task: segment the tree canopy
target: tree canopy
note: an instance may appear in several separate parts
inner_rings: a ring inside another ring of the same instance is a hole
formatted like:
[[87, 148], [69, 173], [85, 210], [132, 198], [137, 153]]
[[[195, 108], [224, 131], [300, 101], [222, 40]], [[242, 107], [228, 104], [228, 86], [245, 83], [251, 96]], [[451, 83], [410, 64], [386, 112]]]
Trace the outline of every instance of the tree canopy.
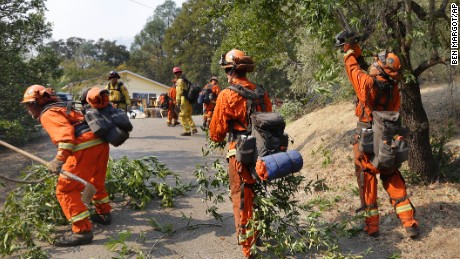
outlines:
[[[428, 182], [436, 178], [436, 164], [431, 154], [428, 121], [421, 102], [419, 82], [424, 72], [439, 64], [447, 64], [449, 49], [449, 18], [447, 12], [449, 0], [392, 0], [383, 2], [374, 0], [341, 1], [325, 0], [224, 0], [188, 0], [179, 9], [174, 1], [168, 0], [156, 8], [142, 30], [136, 36], [129, 50], [113, 41], [101, 39], [97, 41], [75, 38], [50, 42], [44, 48], [42, 43], [50, 34], [50, 25], [45, 22], [43, 0], [25, 1], [2, 1], [0, 30], [2, 34], [0, 67], [3, 72], [0, 83], [5, 86], [0, 91], [10, 92], [8, 87], [29, 82], [51, 84], [58, 88], [72, 82], [103, 77], [108, 71], [119, 68], [128, 69], [169, 86], [173, 77], [171, 71], [174, 66], [180, 66], [191, 81], [200, 84], [206, 83], [212, 75], [223, 77], [223, 72], [217, 64], [221, 54], [235, 48], [241, 49], [254, 58], [257, 70], [249, 75], [251, 80], [267, 89], [271, 96], [302, 104], [316, 103], [324, 105], [337, 98], [351, 98], [353, 91], [344, 73], [340, 52], [334, 46], [334, 36], [343, 29], [336, 15], [339, 10], [344, 14], [352, 29], [362, 36], [361, 46], [368, 61], [381, 49], [391, 49], [401, 57], [405, 76], [401, 86], [402, 100], [402, 112], [405, 122], [411, 130], [411, 140], [410, 164], [413, 171], [424, 176]], [[15, 89], [13, 93], [19, 99], [22, 90]], [[11, 102], [3, 107], [12, 106]]]
[[41, 84], [46, 85], [50, 78], [59, 76], [60, 72], [57, 68], [59, 61], [50, 49], [43, 47], [43, 40], [50, 35], [51, 28], [49, 23], [45, 21], [44, 13], [45, 7], [43, 1], [31, 0], [26, 1], [12, 0], [1, 0], [0, 5], [0, 95], [2, 99], [0, 101], [0, 134], [15, 142], [25, 141], [22, 124], [31, 124], [30, 120], [19, 103], [26, 88], [32, 84]]

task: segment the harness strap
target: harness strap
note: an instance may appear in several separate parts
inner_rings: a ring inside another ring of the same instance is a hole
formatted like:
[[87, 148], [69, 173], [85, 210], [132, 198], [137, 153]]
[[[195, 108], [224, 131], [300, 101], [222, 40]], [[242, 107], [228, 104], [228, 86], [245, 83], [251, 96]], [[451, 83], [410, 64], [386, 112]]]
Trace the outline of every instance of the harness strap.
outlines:
[[382, 105], [380, 102], [381, 96], [382, 98], [382, 93], [386, 90], [388, 91], [386, 101], [385, 99], [385, 104], [383, 104], [383, 110], [387, 110], [388, 107], [392, 98], [393, 85], [391, 83], [385, 82], [380, 81], [374, 78], [374, 88], [377, 88], [378, 92], [377, 91], [376, 101], [375, 99], [373, 110], [377, 110], [376, 109], [378, 105]]
[[[241, 96], [246, 99], [246, 111], [247, 121], [248, 126], [246, 127], [243, 122], [235, 120], [230, 123], [238, 123], [242, 127], [246, 128], [247, 133], [250, 133], [252, 128], [251, 115], [257, 112], [257, 106], [260, 106], [262, 111], [265, 112], [266, 110], [265, 104], [263, 98], [265, 94], [265, 90], [261, 87], [256, 87], [253, 91], [241, 85], [232, 85], [227, 88], [236, 92]], [[230, 125], [232, 129], [229, 133], [233, 134], [233, 125]]]
[[247, 187], [251, 189], [253, 192], [254, 184], [252, 184], [242, 183], [240, 189], [240, 211], [243, 211], [244, 209], [244, 188]]
[[[40, 115], [41, 116], [48, 110], [54, 107], [66, 107], [66, 115], [70, 115], [71, 111], [74, 110], [74, 103], [70, 101], [66, 102], [58, 102], [49, 104], [44, 107]], [[82, 121], [78, 121], [71, 124], [74, 126], [74, 134], [75, 138], [77, 138], [83, 134], [90, 131], [91, 130], [86, 122]]]
[[119, 92], [120, 92], [120, 97], [121, 95], [120, 101], [114, 101], [111, 103], [117, 104], [121, 103], [125, 103], [126, 104], [125, 98], [121, 89], [121, 86], [124, 84], [121, 82], [117, 82], [116, 88], [111, 88], [112, 85], [109, 81], [108, 85], [108, 89], [111, 90], [115, 90]]

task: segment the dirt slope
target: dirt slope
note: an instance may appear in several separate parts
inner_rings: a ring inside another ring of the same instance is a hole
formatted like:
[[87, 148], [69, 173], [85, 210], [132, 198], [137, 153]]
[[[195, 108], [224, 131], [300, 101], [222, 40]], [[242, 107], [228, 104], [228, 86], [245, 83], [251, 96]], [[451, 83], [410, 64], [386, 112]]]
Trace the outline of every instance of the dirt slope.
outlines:
[[[349, 240], [342, 240], [342, 248], [346, 251], [358, 253], [370, 248], [374, 251], [364, 258], [387, 258], [398, 255], [402, 258], [460, 258], [460, 185], [456, 184], [441, 183], [429, 186], [415, 186], [408, 181], [408, 193], [416, 209], [416, 216], [421, 225], [421, 237], [414, 241], [405, 237], [405, 233], [390, 204], [386, 192], [379, 185], [379, 194], [381, 233], [379, 238], [371, 238], [361, 234]], [[323, 198], [341, 197], [341, 201], [325, 216], [331, 220], [335, 219], [342, 213], [352, 214], [355, 209], [359, 207], [359, 198], [353, 194], [352, 190], [356, 185], [352, 159], [353, 155], [351, 141], [356, 122], [354, 114], [354, 105], [350, 103], [336, 104], [306, 115], [300, 119], [288, 125], [286, 129], [295, 140], [293, 148], [300, 151], [304, 159], [304, 167], [300, 173], [310, 180], [325, 179], [325, 183], [330, 190], [315, 192], [309, 199], [319, 196]], [[454, 119], [456, 136], [446, 145], [453, 153], [458, 162], [460, 151], [460, 88], [454, 89], [453, 95], [446, 85], [437, 85], [422, 89], [422, 95], [424, 106], [429, 118], [432, 132], [437, 132], [440, 127], [444, 127], [448, 118]]]

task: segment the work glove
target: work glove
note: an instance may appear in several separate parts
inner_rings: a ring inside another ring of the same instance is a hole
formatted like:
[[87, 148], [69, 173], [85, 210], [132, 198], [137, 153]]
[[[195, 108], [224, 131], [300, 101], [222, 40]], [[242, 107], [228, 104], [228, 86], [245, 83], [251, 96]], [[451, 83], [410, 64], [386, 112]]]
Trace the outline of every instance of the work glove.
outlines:
[[56, 158], [55, 158], [52, 160], [46, 165], [49, 171], [57, 175], [59, 175], [62, 169], [62, 167], [64, 163], [64, 161], [62, 161]]
[[354, 54], [352, 55], [357, 58], [361, 56], [362, 56], [362, 51], [359, 45], [360, 44], [353, 44], [345, 43], [343, 47], [343, 52], [345, 53], [345, 57], [346, 56], [350, 54]]

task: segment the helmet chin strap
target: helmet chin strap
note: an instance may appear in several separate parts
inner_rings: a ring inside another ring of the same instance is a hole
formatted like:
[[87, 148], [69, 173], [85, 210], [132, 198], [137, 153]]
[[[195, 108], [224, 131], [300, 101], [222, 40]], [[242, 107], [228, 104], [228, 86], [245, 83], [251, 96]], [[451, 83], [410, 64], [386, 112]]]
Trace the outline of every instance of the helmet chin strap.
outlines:
[[227, 74], [229, 77], [230, 75], [229, 81], [228, 79], [228, 83], [232, 84], [233, 82], [234, 76], [232, 75], [233, 73], [236, 69], [236, 65], [233, 65], [231, 69]]

